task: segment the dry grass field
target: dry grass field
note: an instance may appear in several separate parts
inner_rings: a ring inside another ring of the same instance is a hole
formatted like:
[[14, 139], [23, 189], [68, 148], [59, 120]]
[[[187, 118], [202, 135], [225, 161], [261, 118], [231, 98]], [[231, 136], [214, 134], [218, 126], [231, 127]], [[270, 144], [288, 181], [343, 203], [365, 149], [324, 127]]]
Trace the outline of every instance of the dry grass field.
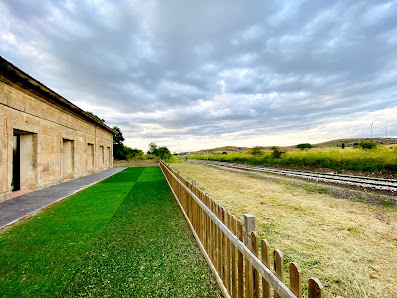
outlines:
[[343, 199], [328, 195], [324, 192], [325, 186], [301, 186], [278, 180], [270, 179], [263, 175], [227, 171], [191, 162], [186, 162], [171, 165], [187, 179], [196, 179], [198, 186], [241, 220], [245, 212], [255, 214], [257, 231], [261, 238], [266, 238], [273, 249], [277, 248], [283, 251], [285, 268], [287, 273], [287, 264], [292, 261], [297, 261], [302, 268], [304, 284], [307, 284], [307, 278], [318, 277], [323, 284], [325, 297], [334, 297], [338, 295], [345, 297], [397, 297], [397, 207], [387, 207], [380, 205], [372, 205], [366, 202]]

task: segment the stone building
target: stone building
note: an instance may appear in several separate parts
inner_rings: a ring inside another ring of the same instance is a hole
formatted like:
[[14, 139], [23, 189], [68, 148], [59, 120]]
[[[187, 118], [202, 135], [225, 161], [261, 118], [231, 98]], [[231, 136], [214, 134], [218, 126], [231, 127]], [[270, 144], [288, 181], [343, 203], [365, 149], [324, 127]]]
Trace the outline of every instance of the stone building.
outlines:
[[0, 56], [0, 197], [0, 201], [11, 199], [13, 191], [36, 190], [113, 167], [113, 130], [22, 71]]

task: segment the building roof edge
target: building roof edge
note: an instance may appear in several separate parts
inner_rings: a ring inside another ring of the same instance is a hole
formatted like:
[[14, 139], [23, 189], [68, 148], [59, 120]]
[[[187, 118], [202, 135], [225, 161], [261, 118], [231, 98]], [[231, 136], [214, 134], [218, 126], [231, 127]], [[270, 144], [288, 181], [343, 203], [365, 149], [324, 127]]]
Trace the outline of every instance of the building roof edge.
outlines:
[[15, 85], [23, 88], [40, 95], [48, 101], [54, 104], [62, 107], [82, 117], [86, 120], [101, 127], [106, 130], [114, 134], [117, 134], [114, 130], [105, 124], [95, 118], [57, 93], [46, 86], [23, 71], [1, 56], [0, 57], [0, 74], [4, 76], [11, 85]]

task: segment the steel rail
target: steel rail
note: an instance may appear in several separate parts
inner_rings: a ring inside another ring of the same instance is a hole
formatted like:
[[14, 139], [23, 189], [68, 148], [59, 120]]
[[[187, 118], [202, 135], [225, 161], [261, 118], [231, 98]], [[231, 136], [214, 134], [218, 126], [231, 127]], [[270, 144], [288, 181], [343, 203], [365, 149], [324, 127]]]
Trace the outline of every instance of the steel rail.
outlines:
[[353, 176], [338, 174], [323, 173], [294, 170], [278, 169], [273, 168], [232, 163], [226, 162], [197, 160], [189, 159], [192, 161], [215, 165], [223, 167], [232, 168], [249, 171], [261, 172], [287, 176], [291, 177], [304, 179], [319, 182], [332, 183], [368, 189], [373, 189], [381, 191], [385, 191], [397, 194], [397, 180], [378, 178], [359, 176]]

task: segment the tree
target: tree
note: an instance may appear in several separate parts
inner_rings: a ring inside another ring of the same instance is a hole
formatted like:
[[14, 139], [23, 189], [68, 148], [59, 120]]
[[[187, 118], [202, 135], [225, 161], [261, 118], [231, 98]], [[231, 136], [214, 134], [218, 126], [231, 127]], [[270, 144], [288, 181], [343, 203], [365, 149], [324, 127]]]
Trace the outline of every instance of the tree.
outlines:
[[124, 160], [126, 159], [126, 153], [124, 149], [123, 141], [125, 140], [119, 127], [115, 126], [114, 125], [113, 129], [115, 132], [114, 136], [113, 137], [113, 154], [115, 159]]
[[157, 152], [158, 146], [153, 142], [152, 141], [149, 145], [148, 155], [149, 154], [156, 155], [156, 150]]
[[148, 155], [149, 154], [151, 154], [156, 156], [162, 159], [168, 159], [171, 157], [171, 153], [169, 149], [167, 147], [163, 146], [164, 147], [159, 147], [153, 142], [152, 141], [149, 145]]
[[280, 148], [277, 147], [273, 147], [273, 152], [271, 154], [272, 157], [276, 159], [281, 158], [282, 154], [285, 154], [285, 152], [278, 149]]
[[105, 120], [99, 117], [93, 113], [88, 111], [85, 112], [94, 118], [98, 121], [102, 123], [105, 123]]
[[161, 147], [156, 150], [156, 154], [155, 155], [162, 159], [169, 159], [171, 156], [171, 154], [168, 148], [163, 146], [164, 147]]
[[250, 155], [251, 154], [254, 155], [258, 155], [262, 153], [261, 149], [262, 149], [261, 147], [257, 146], [254, 147], [249, 150]]
[[129, 147], [124, 145], [123, 142], [125, 140], [119, 127], [115, 126], [112, 128], [115, 132], [115, 133], [113, 137], [113, 154], [115, 159], [122, 160], [128, 160], [143, 155], [143, 151], [139, 149], [135, 148], [133, 149]]
[[314, 147], [309, 143], [302, 143], [304, 144], [299, 144], [296, 146], [297, 148], [302, 150], [306, 149], [310, 149]]
[[139, 156], [143, 155], [143, 151], [135, 148], [133, 149], [127, 146], [123, 145], [122, 150], [120, 150], [120, 154], [122, 158], [121, 159], [125, 160], [129, 160]]
[[131, 153], [133, 156], [133, 158], [139, 156], [143, 156], [144, 154], [145, 153], [141, 150], [136, 148], [133, 148]]
[[377, 148], [377, 144], [370, 141], [363, 140], [359, 142], [358, 147], [362, 148], [363, 149], [375, 149]]

